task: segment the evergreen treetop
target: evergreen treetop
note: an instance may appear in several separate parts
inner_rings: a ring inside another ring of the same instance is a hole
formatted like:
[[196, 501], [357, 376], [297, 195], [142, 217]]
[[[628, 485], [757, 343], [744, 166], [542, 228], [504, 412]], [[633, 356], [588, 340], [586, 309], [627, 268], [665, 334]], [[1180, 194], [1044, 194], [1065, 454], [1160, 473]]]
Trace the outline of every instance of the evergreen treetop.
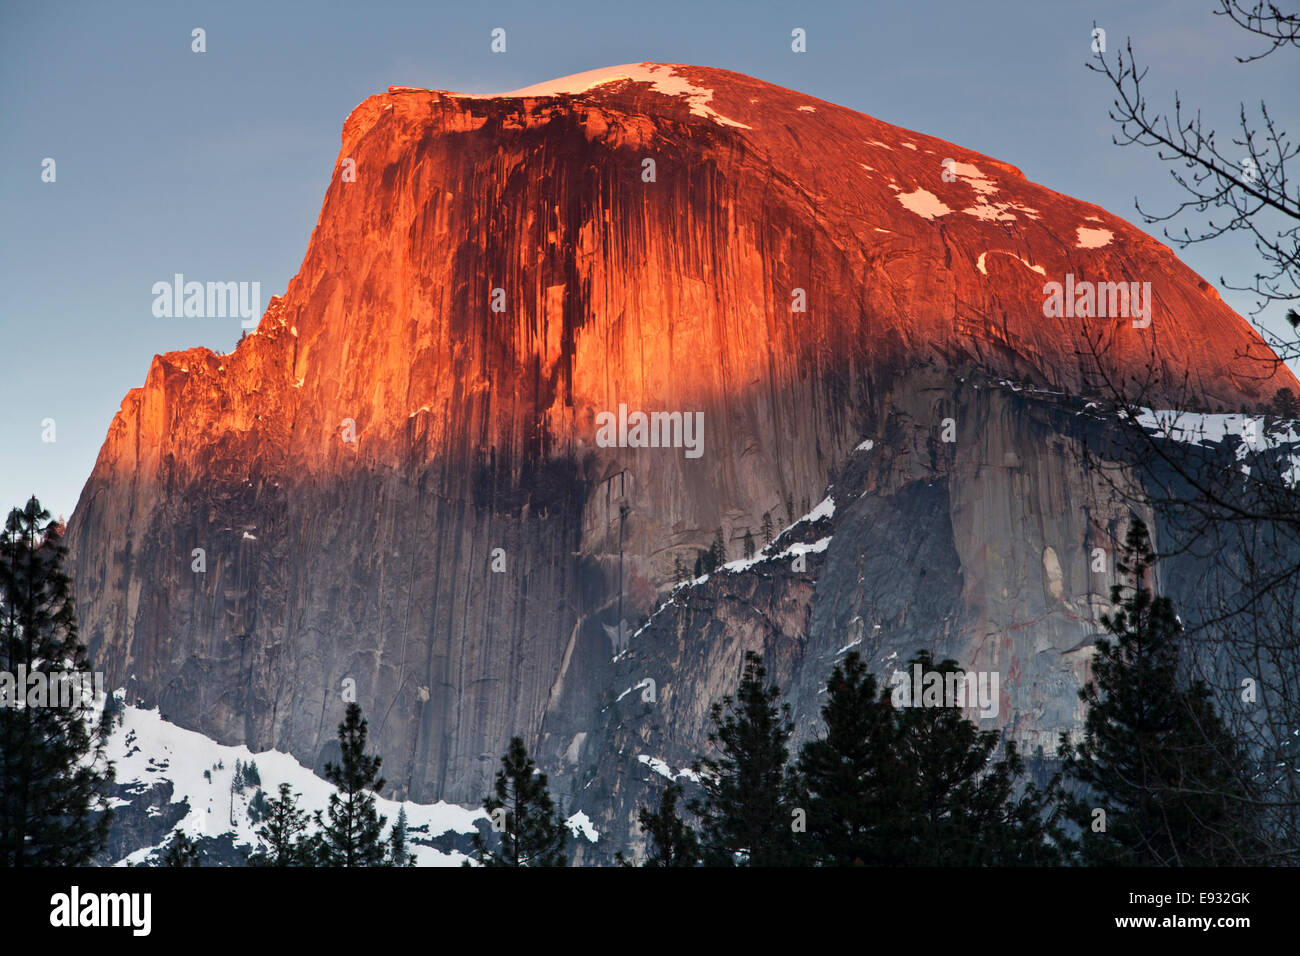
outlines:
[[342, 764], [326, 763], [325, 778], [338, 789], [329, 796], [328, 823], [319, 811], [315, 815], [317, 825], [321, 828], [318, 851], [321, 865], [351, 867], [384, 865], [385, 849], [382, 833], [385, 818], [376, 814], [375, 794], [386, 782], [378, 776], [382, 758], [366, 754], [367, 724], [357, 703], [353, 702], [347, 705], [344, 721], [339, 725], [338, 736], [342, 754]]
[[1247, 775], [1248, 761], [1216, 712], [1206, 684], [1179, 678], [1179, 645], [1184, 631], [1169, 598], [1154, 594], [1149, 583], [1156, 560], [1145, 523], [1135, 517], [1128, 528], [1123, 556], [1117, 565], [1123, 580], [1112, 587], [1111, 598], [1118, 610], [1101, 618], [1110, 638], [1097, 641], [1093, 662], [1093, 680], [1079, 692], [1087, 708], [1083, 739], [1076, 745], [1063, 733], [1059, 752], [1065, 761], [1065, 777], [1076, 784], [1076, 794], [1067, 801], [1069, 815], [1080, 828], [1081, 861], [1094, 865], [1213, 866], [1249, 862], [1257, 846], [1257, 797]]
[[315, 849], [307, 835], [308, 823], [307, 813], [297, 806], [297, 797], [301, 796], [292, 792], [288, 783], [280, 783], [278, 797], [267, 801], [262, 826], [256, 831], [262, 848], [249, 861], [254, 865], [283, 867], [312, 865]]
[[[11, 509], [0, 535], [0, 673], [0, 697], [11, 698], [0, 703], [0, 864], [11, 866], [86, 865], [106, 844], [111, 813], [104, 798], [115, 773], [104, 752], [110, 721], [94, 721], [94, 702], [81, 692], [91, 674], [86, 650], [79, 639], [70, 579], [63, 571], [66, 554], [58, 525], [33, 495], [24, 507]], [[19, 687], [12, 677], [25, 671], [28, 687]], [[34, 682], [39, 690], [34, 701], [29, 691]]]
[[789, 706], [780, 702], [780, 689], [766, 684], [766, 672], [760, 655], [746, 651], [742, 676], [736, 695], [726, 697], [709, 709], [713, 727], [707, 738], [719, 756], [697, 759], [693, 769], [701, 779], [702, 796], [691, 802], [690, 808], [701, 820], [700, 842], [703, 862], [711, 866], [780, 866], [800, 862], [801, 856], [793, 827], [797, 805], [796, 778], [788, 766], [788, 742], [793, 730]]
[[568, 828], [556, 810], [547, 787], [547, 775], [538, 771], [521, 738], [514, 737], [501, 761], [502, 765], [495, 778], [493, 792], [484, 799], [483, 805], [492, 823], [492, 830], [500, 834], [496, 848], [491, 848], [481, 832], [474, 834], [473, 843], [480, 864], [486, 866], [532, 867], [567, 865], [566, 849], [569, 836]]
[[408, 825], [407, 816], [403, 806], [390, 830], [387, 850], [386, 865], [394, 867], [405, 867], [416, 866], [416, 857], [408, 848]]
[[[677, 813], [677, 804], [684, 794], [681, 785], [675, 782], [668, 785], [661, 794], [658, 809], [653, 811], [645, 807], [638, 808], [638, 819], [640, 829], [647, 835], [646, 856], [642, 866], [653, 868], [690, 867], [699, 865], [701, 858], [699, 840], [693, 829]], [[616, 858], [622, 865], [632, 865], [623, 859], [622, 854], [617, 854]]]

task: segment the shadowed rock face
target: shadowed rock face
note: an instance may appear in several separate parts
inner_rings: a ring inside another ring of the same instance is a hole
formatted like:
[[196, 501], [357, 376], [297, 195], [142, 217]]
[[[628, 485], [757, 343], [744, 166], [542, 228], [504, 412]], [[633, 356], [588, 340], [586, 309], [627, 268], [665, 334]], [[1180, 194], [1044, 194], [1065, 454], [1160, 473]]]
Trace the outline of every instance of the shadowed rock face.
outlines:
[[[816, 691], [837, 649], [859, 638], [881, 664], [923, 646], [1004, 675], [999, 719], [1018, 739], [1047, 746], [1078, 717], [1074, 696], [1109, 580], [1088, 570], [1092, 547], [1112, 548], [1124, 511], [1120, 497], [1077, 459], [1079, 435], [1054, 405], [971, 383], [1023, 377], [1085, 395], [1099, 377], [1153, 381], [1151, 400], [1244, 408], [1296, 383], [1287, 371], [1240, 359], [1270, 354], [1249, 326], [1162, 245], [1103, 210], [1036, 186], [1007, 164], [736, 73], [702, 68], [640, 66], [566, 85], [575, 92], [479, 97], [398, 88], [363, 102], [346, 122], [335, 174], [300, 271], [248, 338], [226, 356], [199, 349], [155, 357], [143, 387], [126, 395], [68, 528], [82, 628], [113, 687], [222, 742], [283, 749], [320, 766], [342, 713], [344, 681], [353, 680], [394, 796], [478, 802], [512, 733], [528, 739], [571, 802], [618, 829], [647, 770], [638, 753], [680, 762], [698, 748], [709, 701], [733, 689], [744, 647], [764, 647], [794, 691], [802, 728], [816, 720]], [[710, 579], [660, 613], [617, 662], [606, 630], [648, 615], [667, 597], [675, 558], [689, 566], [721, 526], [733, 557], [767, 512], [778, 529], [822, 497], [832, 476], [839, 487], [832, 540], [800, 573], [763, 565]], [[628, 410], [703, 412], [703, 453], [597, 445], [598, 415]], [[1152, 319], [1044, 317], [1045, 282], [1151, 282]], [[645, 676], [632, 665], [657, 668], [658, 702], [615, 696]], [[650, 726], [621, 719], [625, 706], [651, 706]], [[938, 438], [950, 416], [957, 441]]]
[[[925, 373], [909, 376], [871, 446], [852, 450], [828, 489], [830, 515], [796, 523], [746, 567], [733, 566], [672, 591], [618, 661], [601, 720], [602, 743], [583, 740], [589, 760], [564, 768], [576, 799], [613, 839], [639, 842], [635, 813], [664, 779], [688, 768], [709, 728], [708, 705], [735, 689], [747, 650], [760, 652], [795, 713], [795, 746], [819, 731], [826, 678], [849, 650], [859, 651], [886, 683], [922, 647], [998, 678], [997, 712], [980, 726], [1002, 729], [1028, 753], [1054, 754], [1059, 731], [1079, 727], [1083, 716], [1077, 696], [1115, 577], [1113, 557], [1131, 514], [1121, 474], [1089, 467], [1082, 445], [1104, 450], [1115, 423], [1078, 413], [1081, 401], [971, 381]], [[955, 429], [950, 443], [930, 424], [951, 416]], [[801, 542], [812, 547], [799, 571], [793, 556]], [[656, 702], [642, 700], [646, 680], [653, 681]], [[1096, 548], [1103, 550], [1102, 570], [1093, 570]]]

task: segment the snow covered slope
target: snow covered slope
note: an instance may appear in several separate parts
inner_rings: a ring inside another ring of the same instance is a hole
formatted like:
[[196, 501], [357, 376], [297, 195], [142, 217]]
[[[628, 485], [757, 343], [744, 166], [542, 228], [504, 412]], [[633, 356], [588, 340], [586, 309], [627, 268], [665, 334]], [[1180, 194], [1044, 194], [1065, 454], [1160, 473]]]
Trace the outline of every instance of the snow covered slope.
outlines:
[[[280, 782], [287, 782], [299, 798], [299, 806], [309, 812], [326, 809], [332, 786], [287, 754], [276, 751], [252, 752], [244, 746], [223, 746], [198, 733], [185, 730], [163, 719], [158, 711], [126, 706], [108, 744], [108, 757], [115, 763], [117, 784], [123, 794], [112, 802], [119, 809], [135, 804], [125, 796], [141, 796], [172, 785], [167, 805], [149, 807], [148, 816], [162, 816], [168, 809], [185, 811], [160, 842], [142, 847], [114, 863], [120, 866], [144, 863], [168, 843], [177, 829], [193, 839], [227, 836], [237, 848], [256, 849], [258, 826], [248, 812], [259, 787], [246, 785], [240, 793], [232, 788], [237, 765], [255, 764], [267, 800], [277, 795]], [[376, 809], [392, 823], [402, 807], [406, 810], [410, 847], [420, 866], [459, 866], [467, 857], [460, 851], [442, 852], [426, 842], [445, 833], [473, 834], [477, 819], [487, 819], [482, 810], [440, 802], [431, 805], [378, 799]]]
[[[107, 746], [107, 756], [116, 766], [115, 797], [110, 801], [120, 818], [113, 823], [119, 834], [113, 844], [130, 846], [129, 852], [114, 854], [114, 865], [153, 865], [178, 830], [201, 844], [201, 849], [210, 850], [207, 862], [236, 862], [259, 847], [256, 816], [259, 790], [264, 801], [277, 797], [280, 783], [288, 783], [308, 816], [326, 809], [333, 786], [287, 754], [275, 750], [253, 753], [245, 746], [224, 746], [201, 734], [178, 727], [162, 717], [158, 710], [124, 706]], [[468, 859], [469, 838], [489, 819], [482, 809], [443, 802], [430, 804], [377, 798], [377, 809], [390, 826], [404, 808], [408, 827], [408, 848], [416, 857], [417, 866], [459, 866]], [[600, 837], [586, 814], [579, 810], [566, 821], [575, 839], [595, 843]], [[256, 767], [255, 782], [248, 782], [247, 766]], [[120, 702], [124, 691], [115, 692]]]

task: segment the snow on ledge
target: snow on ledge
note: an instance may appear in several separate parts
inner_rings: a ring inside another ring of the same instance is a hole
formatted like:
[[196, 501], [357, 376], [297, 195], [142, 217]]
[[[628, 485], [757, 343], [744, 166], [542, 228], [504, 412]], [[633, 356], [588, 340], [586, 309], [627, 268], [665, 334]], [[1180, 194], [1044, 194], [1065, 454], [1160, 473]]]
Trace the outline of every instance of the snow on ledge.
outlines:
[[814, 522], [822, 518], [829, 518], [834, 516], [835, 512], [835, 503], [833, 497], [828, 495], [810, 512], [806, 515], [799, 519], [799, 521], [805, 521]]
[[752, 558], [735, 560], [724, 565], [718, 570], [730, 573], [740, 573], [762, 562], [796, 557], [801, 554], [818, 553], [824, 552], [832, 540], [832, 536], [826, 536], [814, 543], [796, 542], [778, 554], [772, 555], [760, 551]]
[[643, 689], [651, 684], [651, 682], [648, 678], [622, 691], [616, 699], [615, 703], [621, 702], [621, 700], [629, 694], [637, 690]]
[[[833, 537], [826, 536], [813, 543], [797, 542], [779, 553], [772, 553], [771, 542], [759, 550], [750, 558], [733, 560], [717, 568], [714, 573], [740, 573], [764, 562], [792, 558], [802, 554], [825, 552]], [[835, 502], [832, 495], [828, 495], [809, 512], [779, 531], [773, 538], [774, 542], [801, 523], [814, 523], [823, 518], [832, 518], [835, 513]], [[708, 582], [711, 574], [703, 575], [676, 583], [671, 589], [669, 598], [659, 604], [642, 627], [632, 634], [634, 638], [647, 628], [657, 615], [674, 602], [677, 591], [690, 589]], [[855, 450], [864, 450], [874, 446], [874, 442], [866, 440]], [[636, 688], [629, 688], [619, 695], [619, 700]]]
[[662, 760], [645, 754], [639, 754], [637, 760], [654, 772], [673, 782], [680, 778], [684, 777], [696, 783], [700, 783], [700, 777], [688, 768], [684, 768], [674, 773], [669, 764]]
[[[1285, 449], [1289, 458], [1288, 467], [1281, 475], [1283, 483], [1292, 488], [1300, 487], [1300, 421], [1277, 421], [1270, 431], [1266, 417], [1241, 413], [1199, 413], [1176, 410], [1156, 410], [1141, 408], [1135, 417], [1136, 423], [1150, 433], [1172, 441], [1203, 447], [1232, 439], [1236, 440], [1235, 459], [1243, 463], [1251, 454]], [[1239, 468], [1245, 475], [1250, 473], [1250, 466], [1242, 463]]]

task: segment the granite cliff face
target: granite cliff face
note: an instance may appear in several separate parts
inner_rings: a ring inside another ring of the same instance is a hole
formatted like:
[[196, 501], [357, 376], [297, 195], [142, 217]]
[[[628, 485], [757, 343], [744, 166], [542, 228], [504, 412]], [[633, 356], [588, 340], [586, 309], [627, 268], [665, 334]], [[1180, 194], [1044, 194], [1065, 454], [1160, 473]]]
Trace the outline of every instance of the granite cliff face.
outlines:
[[[1089, 569], [1093, 548], [1112, 548], [1128, 506], [1080, 458], [1083, 420], [1056, 395], [1090, 395], [1100, 379], [1145, 381], [1150, 400], [1246, 408], [1295, 383], [1248, 326], [1165, 247], [1106, 211], [1038, 187], [1010, 165], [810, 97], [721, 70], [642, 63], [492, 97], [396, 88], [363, 102], [346, 121], [334, 176], [300, 271], [250, 336], [225, 356], [199, 349], [159, 356], [116, 416], [68, 529], [83, 634], [113, 687], [222, 743], [287, 750], [316, 767], [329, 758], [347, 680], [354, 681], [394, 797], [477, 803], [511, 734], [526, 736], [570, 803], [623, 834], [632, 793], [660, 761], [684, 760], [698, 746], [709, 701], [733, 688], [743, 648], [765, 649], [795, 692], [802, 726], [816, 718], [816, 688], [836, 650], [858, 639], [881, 661], [923, 645], [1003, 676], [1000, 721], [1023, 741], [1049, 743], [1078, 717], [1074, 695], [1110, 579]], [[669, 593], [677, 559], [689, 567], [721, 526], [732, 556], [769, 513], [778, 531], [828, 494], [835, 513], [797, 524], [782, 541], [831, 538], [798, 572], [776, 557]], [[597, 441], [602, 414], [631, 411], [703, 413], [701, 455], [678, 448], [608, 447]], [[1148, 315], [1045, 316], [1045, 283], [1150, 283]], [[660, 610], [616, 660], [608, 634]], [[648, 676], [657, 680], [657, 702], [619, 693]], [[1053, 393], [1014, 392], [995, 383], [1028, 378]]]

